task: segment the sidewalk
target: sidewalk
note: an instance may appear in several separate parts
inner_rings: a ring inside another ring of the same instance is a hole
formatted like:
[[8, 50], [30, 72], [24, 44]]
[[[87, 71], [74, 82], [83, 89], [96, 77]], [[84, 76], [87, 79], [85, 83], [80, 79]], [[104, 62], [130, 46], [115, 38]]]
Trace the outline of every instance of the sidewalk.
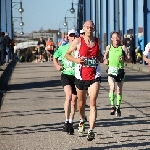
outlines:
[[134, 64], [130, 63], [127, 63], [125, 64], [127, 68], [131, 68], [135, 70], [142, 71], [143, 72], [150, 73], [150, 67], [147, 65], [140, 64], [138, 63]]
[[4, 76], [6, 75], [4, 74], [8, 71], [7, 70], [12, 63], [12, 60], [10, 63], [2, 65], [1, 68], [2, 70], [0, 72], [0, 84], [1, 82], [2, 81]]

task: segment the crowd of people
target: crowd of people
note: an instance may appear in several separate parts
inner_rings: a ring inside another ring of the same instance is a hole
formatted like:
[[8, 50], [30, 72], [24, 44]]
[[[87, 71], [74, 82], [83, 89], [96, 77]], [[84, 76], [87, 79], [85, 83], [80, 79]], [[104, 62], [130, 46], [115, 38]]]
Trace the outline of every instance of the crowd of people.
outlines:
[[[111, 43], [106, 48], [104, 56], [101, 53], [100, 46], [101, 42], [98, 38], [93, 36], [93, 32], [95, 31], [94, 23], [90, 20], [89, 20], [84, 23], [83, 28], [80, 32], [80, 34], [73, 29], [68, 31], [68, 34], [63, 35], [62, 41], [59, 41], [59, 45], [58, 49], [54, 52], [53, 61], [54, 65], [58, 71], [61, 71], [61, 78], [62, 86], [65, 92], [66, 98], [64, 106], [65, 114], [65, 121], [63, 131], [69, 134], [74, 134], [74, 130], [73, 121], [76, 110], [78, 109], [80, 116], [78, 130], [79, 134], [85, 133], [85, 123], [87, 120], [85, 113], [85, 108], [87, 96], [89, 95], [90, 103], [89, 130], [88, 131], [87, 140], [90, 141], [94, 139], [95, 135], [94, 131], [96, 118], [97, 116], [96, 101], [99, 92], [101, 80], [101, 72], [100, 63], [103, 63], [108, 66], [107, 73], [110, 90], [108, 94], [108, 97], [110, 101], [110, 115], [121, 116], [121, 108], [123, 84], [125, 79], [124, 65], [126, 61], [132, 57], [132, 63], [136, 63], [133, 57], [134, 54], [133, 49], [134, 45], [132, 35], [129, 40], [127, 39], [121, 40], [121, 37], [119, 33], [115, 31], [111, 33]], [[144, 55], [143, 59], [150, 64], [150, 60], [146, 57], [150, 51], [150, 44], [148, 44], [143, 54]], [[117, 84], [116, 95], [115, 92], [115, 81]], [[130, 44], [130, 50], [127, 48]], [[114, 101], [116, 97], [116, 102]]]
[[0, 35], [0, 71], [3, 71], [3, 69], [1, 69], [1, 66], [5, 64], [7, 65], [9, 62], [13, 60], [16, 61], [20, 62], [20, 48], [17, 47], [17, 43], [13, 43], [15, 42], [9, 37], [9, 33], [7, 32], [3, 33], [5, 32], [1, 32]]
[[[56, 47], [53, 41], [49, 38], [48, 38], [46, 42], [43, 38], [44, 37], [40, 37], [39, 42], [38, 40], [37, 46], [36, 46], [34, 51], [32, 53], [36, 54], [35, 55], [35, 60], [36, 62], [40, 62], [42, 63], [46, 61], [50, 62], [54, 59], [53, 58], [54, 51]], [[45, 57], [45, 53], [47, 57], [46, 59]]]
[[[10, 59], [12, 59], [13, 56], [12, 55], [14, 43], [13, 42], [10, 38], [8, 32], [4, 33], [5, 32], [0, 32], [0, 67], [5, 64], [8, 64]], [[1, 67], [0, 70], [2, 71]]]

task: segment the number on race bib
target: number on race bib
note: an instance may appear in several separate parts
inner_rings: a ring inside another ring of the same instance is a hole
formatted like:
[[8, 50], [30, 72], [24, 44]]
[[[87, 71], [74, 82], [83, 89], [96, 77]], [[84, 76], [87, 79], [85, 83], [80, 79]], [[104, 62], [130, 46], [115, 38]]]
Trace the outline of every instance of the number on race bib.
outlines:
[[116, 67], [109, 67], [108, 72], [108, 74], [117, 75], [118, 74], [118, 70], [120, 70]]
[[92, 67], [96, 67], [97, 66], [97, 62], [95, 58], [85, 58], [84, 62], [84, 66]]

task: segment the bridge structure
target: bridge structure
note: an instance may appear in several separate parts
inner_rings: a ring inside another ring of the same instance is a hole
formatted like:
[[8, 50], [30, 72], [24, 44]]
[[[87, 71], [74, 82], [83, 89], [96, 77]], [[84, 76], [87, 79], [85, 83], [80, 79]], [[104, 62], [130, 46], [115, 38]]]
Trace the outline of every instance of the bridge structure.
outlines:
[[[113, 26], [113, 30], [120, 31], [120, 25], [122, 25], [122, 35], [126, 34], [127, 32], [127, 24], [128, 20], [127, 13], [128, 9], [127, 0], [79, 0], [77, 5], [78, 7], [77, 16], [77, 28], [78, 32], [82, 27], [83, 23], [87, 20], [92, 20], [95, 22], [96, 28], [95, 35], [99, 37], [104, 41], [104, 36], [104, 28], [106, 28], [106, 45], [111, 42], [110, 41], [110, 36], [111, 30], [110, 26], [114, 25]], [[138, 13], [138, 9], [143, 9], [143, 25], [144, 45], [145, 45], [149, 42], [150, 42], [150, 13], [150, 0], [141, 0], [143, 5], [141, 6], [138, 5], [139, 0], [130, 0], [133, 5], [133, 10], [132, 8], [133, 14], [133, 35], [137, 35], [139, 26], [138, 23], [139, 14]], [[0, 14], [1, 12], [0, 19], [0, 27], [1, 31], [5, 32], [9, 32], [9, 35], [12, 39], [13, 33], [13, 24], [12, 17], [13, 19], [12, 12], [12, 0], [1, 0], [0, 3]], [[135, 41], [137, 47], [138, 42], [138, 38], [139, 37], [135, 36]], [[104, 42], [101, 46], [101, 49], [104, 50]], [[113, 13], [113, 21], [111, 22], [110, 16], [111, 18]], [[122, 16], [120, 16], [120, 12], [122, 12]], [[105, 20], [106, 22], [104, 26], [104, 24]], [[120, 6], [121, 3], [121, 8]], [[114, 8], [112, 9], [109, 8]]]

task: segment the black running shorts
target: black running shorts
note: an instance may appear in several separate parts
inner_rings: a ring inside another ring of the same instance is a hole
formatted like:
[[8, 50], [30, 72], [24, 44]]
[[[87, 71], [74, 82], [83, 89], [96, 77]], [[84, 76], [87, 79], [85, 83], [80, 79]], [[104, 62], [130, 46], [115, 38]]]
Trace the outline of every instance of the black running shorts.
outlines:
[[124, 81], [125, 77], [125, 74], [124, 69], [119, 69], [118, 74], [117, 76], [110, 74], [107, 75], [115, 79], [116, 82], [119, 82]]
[[67, 85], [71, 85], [72, 89], [72, 94], [77, 95], [76, 89], [75, 86], [75, 77], [71, 75], [63, 74], [61, 75], [61, 79], [62, 85], [63, 87]]
[[101, 77], [99, 77], [93, 80], [80, 80], [76, 78], [75, 79], [75, 83], [76, 87], [80, 90], [88, 90], [88, 87], [91, 87], [89, 86], [96, 82], [101, 82]]

